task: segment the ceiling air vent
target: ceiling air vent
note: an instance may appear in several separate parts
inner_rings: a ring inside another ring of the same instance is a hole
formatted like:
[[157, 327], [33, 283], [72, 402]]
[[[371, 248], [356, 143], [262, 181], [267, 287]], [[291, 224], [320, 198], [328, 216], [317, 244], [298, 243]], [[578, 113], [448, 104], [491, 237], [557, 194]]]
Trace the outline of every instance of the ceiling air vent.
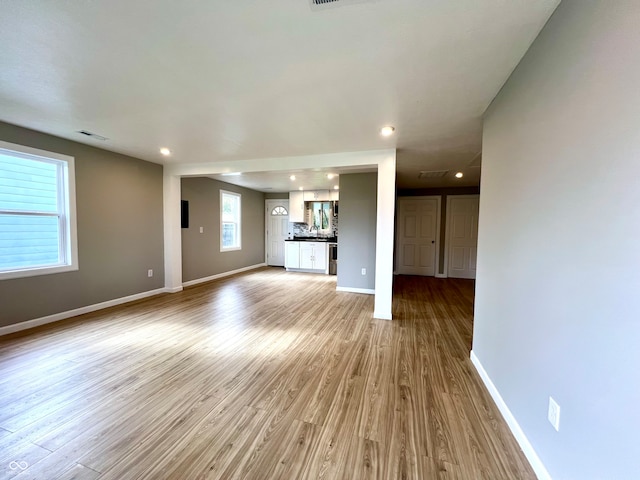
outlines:
[[310, 4], [312, 10], [323, 10], [343, 6], [364, 3], [371, 3], [379, 0], [309, 0]]
[[440, 178], [445, 176], [449, 171], [450, 170], [435, 170], [433, 171], [420, 171], [418, 177], [418, 178], [423, 179]]
[[89, 137], [90, 137], [97, 140], [104, 141], [109, 140], [105, 137], [85, 130], [79, 130], [81, 131], [76, 132]]

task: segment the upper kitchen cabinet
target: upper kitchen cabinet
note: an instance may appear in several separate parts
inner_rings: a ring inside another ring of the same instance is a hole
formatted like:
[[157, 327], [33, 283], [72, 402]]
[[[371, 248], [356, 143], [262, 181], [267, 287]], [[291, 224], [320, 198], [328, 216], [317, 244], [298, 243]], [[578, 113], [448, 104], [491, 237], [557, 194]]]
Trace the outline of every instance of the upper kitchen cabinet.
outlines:
[[330, 200], [333, 201], [338, 201], [339, 199], [339, 190], [331, 190], [330, 193]]
[[304, 201], [331, 201], [330, 194], [330, 190], [314, 190], [312, 191], [304, 191], [303, 194]]
[[304, 192], [300, 191], [293, 191], [289, 193], [289, 222], [305, 222]]

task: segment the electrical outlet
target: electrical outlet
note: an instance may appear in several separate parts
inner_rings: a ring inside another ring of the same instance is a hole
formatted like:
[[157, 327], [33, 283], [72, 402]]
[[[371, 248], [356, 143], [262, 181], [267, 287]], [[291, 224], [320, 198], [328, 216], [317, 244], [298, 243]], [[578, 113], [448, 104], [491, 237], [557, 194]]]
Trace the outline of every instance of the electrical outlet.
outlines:
[[549, 397], [548, 415], [548, 419], [557, 432], [559, 431], [560, 419], [560, 407], [556, 401], [551, 397]]
[[153, 277], [153, 269], [149, 269], [148, 272], [148, 277], [150, 277], [148, 278]]
[[366, 274], [366, 268], [362, 268], [361, 271], [361, 275], [365, 276]]
[[201, 226], [199, 229], [199, 233], [203, 234], [202, 233], [204, 232], [204, 228]]

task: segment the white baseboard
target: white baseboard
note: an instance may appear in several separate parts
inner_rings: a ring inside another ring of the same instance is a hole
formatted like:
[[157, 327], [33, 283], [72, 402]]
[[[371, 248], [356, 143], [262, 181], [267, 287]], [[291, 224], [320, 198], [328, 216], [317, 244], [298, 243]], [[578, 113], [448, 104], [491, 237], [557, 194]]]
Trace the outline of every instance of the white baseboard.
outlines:
[[366, 294], [374, 295], [376, 290], [372, 289], [353, 288], [349, 287], [338, 287], [340, 286], [336, 287], [336, 291], [355, 293]]
[[63, 312], [2, 327], [0, 327], [0, 336], [5, 335], [55, 322], [72, 317], [118, 305], [168, 292], [168, 289], [161, 288], [111, 300]]
[[442, 273], [436, 273], [435, 276], [437, 278], [448, 278], [448, 276], [446, 274]]
[[217, 279], [244, 272], [250, 270], [267, 266], [266, 262], [253, 265], [230, 271], [206, 277], [185, 282], [183, 282], [183, 287], [185, 287], [207, 282]]
[[384, 314], [378, 313], [374, 311], [373, 318], [377, 319], [386, 320], [392, 320], [392, 315], [390, 314]]
[[506, 421], [511, 431], [529, 462], [539, 480], [553, 480], [548, 472], [513, 415], [502, 397], [478, 358], [473, 351], [471, 351], [470, 358], [477, 371], [499, 410]]
[[166, 287], [164, 288], [164, 292], [169, 293], [177, 293], [183, 291], [183, 287], [181, 286], [177, 287], [172, 287], [174, 288]]

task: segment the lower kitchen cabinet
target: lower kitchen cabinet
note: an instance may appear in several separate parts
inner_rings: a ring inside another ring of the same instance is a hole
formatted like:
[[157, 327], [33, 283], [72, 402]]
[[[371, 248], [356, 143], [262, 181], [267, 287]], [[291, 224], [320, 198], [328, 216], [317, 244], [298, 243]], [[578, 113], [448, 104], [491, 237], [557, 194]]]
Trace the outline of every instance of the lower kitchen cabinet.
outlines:
[[285, 268], [290, 269], [297, 269], [307, 271], [312, 271], [328, 273], [327, 242], [303, 242], [287, 241], [285, 244]]
[[285, 269], [293, 268], [297, 269], [300, 268], [300, 244], [303, 242], [299, 242], [285, 241]]

